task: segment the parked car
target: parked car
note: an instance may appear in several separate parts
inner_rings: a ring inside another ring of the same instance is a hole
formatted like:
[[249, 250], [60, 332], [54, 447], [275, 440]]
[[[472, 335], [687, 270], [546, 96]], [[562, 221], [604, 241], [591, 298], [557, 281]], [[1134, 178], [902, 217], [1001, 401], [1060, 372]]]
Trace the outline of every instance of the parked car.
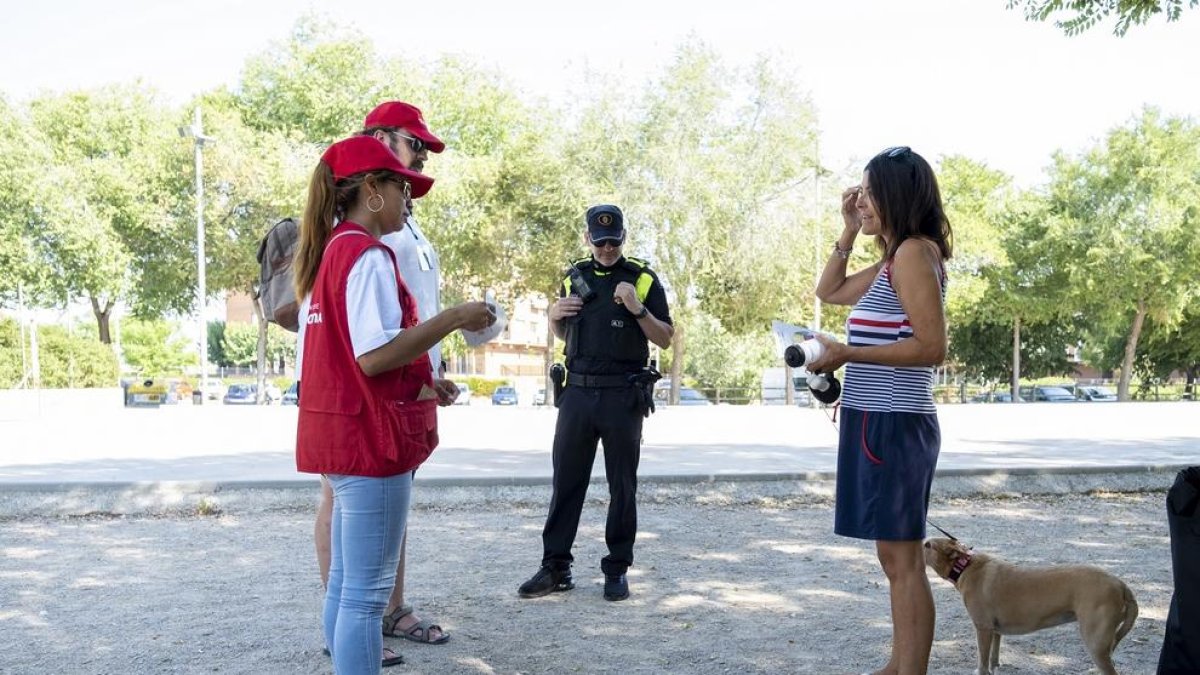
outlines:
[[229, 386], [221, 402], [227, 405], [253, 405], [257, 404], [257, 387], [253, 384], [238, 383]]
[[281, 401], [281, 405], [298, 405], [299, 382], [293, 382], [283, 394]]
[[186, 381], [174, 378], [123, 379], [121, 383], [124, 390], [124, 405], [129, 406], [150, 406], [169, 405], [192, 402], [192, 387]]
[[508, 386], [497, 387], [492, 396], [491, 399], [493, 405], [518, 405], [518, 400], [517, 393], [514, 387]]
[[453, 404], [456, 405], [470, 405], [472, 393], [469, 386], [466, 382], [456, 382], [454, 383], [458, 389], [459, 393]]
[[[681, 387], [679, 393], [679, 398], [678, 405], [683, 406], [705, 406], [712, 405], [711, 401], [699, 391], [689, 387]], [[664, 387], [656, 387], [654, 394], [655, 405], [669, 405], [670, 385]]]
[[[984, 392], [977, 395], [972, 398], [972, 402], [981, 403], [1011, 403], [1013, 400], [1011, 393], [1007, 391], [999, 392]], [[1018, 396], [1016, 402], [1025, 402], [1025, 398]]]
[[208, 387], [203, 392], [205, 399], [215, 401], [222, 400], [227, 391], [227, 387], [222, 380], [215, 378], [208, 378]]
[[1032, 396], [1032, 400], [1036, 402], [1072, 402], [1076, 400], [1075, 396], [1066, 388], [1059, 386], [1037, 386], [1033, 388]]
[[1087, 401], [1117, 401], [1118, 397], [1112, 390], [1102, 386], [1084, 386], [1076, 388], [1076, 395], [1078, 400]]
[[546, 404], [546, 391], [544, 388], [540, 388], [535, 395], [534, 400], [534, 405], [541, 406]]

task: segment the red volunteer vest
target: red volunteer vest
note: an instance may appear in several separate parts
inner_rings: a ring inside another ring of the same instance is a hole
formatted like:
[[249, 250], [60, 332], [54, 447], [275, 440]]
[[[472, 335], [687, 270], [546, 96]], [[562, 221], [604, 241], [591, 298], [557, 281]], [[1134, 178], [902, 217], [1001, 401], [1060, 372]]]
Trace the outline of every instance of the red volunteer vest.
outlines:
[[[427, 354], [400, 368], [370, 378], [364, 374], [355, 359], [349, 332], [346, 299], [347, 279], [357, 259], [370, 247], [381, 247], [396, 264], [391, 250], [356, 223], [344, 222], [338, 225], [326, 246], [313, 287], [306, 327], [296, 449], [297, 468], [301, 472], [383, 477], [409, 472], [421, 464], [438, 444], [436, 399], [416, 400], [422, 386], [432, 386], [431, 366]], [[403, 311], [402, 328], [408, 329], [419, 322], [415, 301], [397, 270], [398, 296]]]

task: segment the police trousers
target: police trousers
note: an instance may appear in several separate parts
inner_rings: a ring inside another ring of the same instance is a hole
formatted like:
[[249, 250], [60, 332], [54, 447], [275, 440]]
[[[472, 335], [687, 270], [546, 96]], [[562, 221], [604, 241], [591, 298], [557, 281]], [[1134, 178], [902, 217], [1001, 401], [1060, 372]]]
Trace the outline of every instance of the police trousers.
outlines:
[[1179, 472], [1166, 500], [1172, 554], [1174, 589], [1167, 620], [1165, 634], [1157, 671], [1158, 675], [1181, 675], [1200, 672], [1200, 466], [1193, 466]]
[[591, 476], [598, 441], [603, 443], [605, 470], [610, 496], [605, 533], [608, 554], [600, 561], [604, 574], [623, 574], [633, 562], [633, 547], [637, 531], [636, 488], [643, 418], [639, 405], [638, 393], [633, 387], [589, 388], [569, 385], [565, 388], [558, 411], [553, 450], [553, 494], [543, 533], [543, 565], [562, 568], [573, 563], [572, 548]]

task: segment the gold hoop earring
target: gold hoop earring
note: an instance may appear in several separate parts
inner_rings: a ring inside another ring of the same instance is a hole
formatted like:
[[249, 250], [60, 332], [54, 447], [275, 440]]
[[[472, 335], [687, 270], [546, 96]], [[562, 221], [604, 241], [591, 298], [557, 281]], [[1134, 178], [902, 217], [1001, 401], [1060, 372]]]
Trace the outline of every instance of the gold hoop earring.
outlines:
[[[367, 204], [368, 210], [373, 213], [378, 213], [385, 207], [385, 201], [381, 194], [377, 193], [369, 197]], [[373, 208], [373, 202], [377, 197], [379, 201], [377, 208]]]

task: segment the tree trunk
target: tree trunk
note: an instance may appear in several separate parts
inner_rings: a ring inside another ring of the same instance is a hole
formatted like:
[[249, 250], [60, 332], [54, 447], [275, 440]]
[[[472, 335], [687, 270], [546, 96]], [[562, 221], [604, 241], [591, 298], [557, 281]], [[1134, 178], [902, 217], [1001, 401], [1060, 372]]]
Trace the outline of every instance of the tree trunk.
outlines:
[[102, 307], [98, 298], [91, 297], [90, 300], [92, 306], [93, 312], [98, 324], [99, 339], [104, 344], [111, 345], [111, 337], [109, 320], [114, 303], [110, 300]]
[[678, 405], [685, 351], [685, 342], [682, 321], [676, 321], [672, 338], [672, 351], [671, 384], [669, 395], [670, 405]]
[[1139, 300], [1132, 327], [1126, 343], [1121, 369], [1121, 374], [1118, 384], [1118, 401], [1130, 401], [1129, 389], [1137, 346], [1143, 326], [1146, 313], [1145, 301]]
[[[258, 328], [257, 355], [257, 384], [256, 403], [262, 405], [266, 393], [266, 359], [268, 339], [268, 323], [262, 311], [258, 300], [254, 299], [251, 304]], [[254, 297], [253, 292], [250, 297]]]
[[1011, 399], [1012, 404], [1020, 401], [1019, 390], [1019, 382], [1021, 369], [1020, 346], [1021, 318], [1018, 316], [1014, 318], [1013, 327], [1012, 354], [1012, 375], [1010, 387]]
[[1185, 400], [1196, 400], [1195, 388], [1197, 373], [1200, 369], [1194, 366], [1186, 369], [1185, 372], [1185, 386], [1183, 398]]

